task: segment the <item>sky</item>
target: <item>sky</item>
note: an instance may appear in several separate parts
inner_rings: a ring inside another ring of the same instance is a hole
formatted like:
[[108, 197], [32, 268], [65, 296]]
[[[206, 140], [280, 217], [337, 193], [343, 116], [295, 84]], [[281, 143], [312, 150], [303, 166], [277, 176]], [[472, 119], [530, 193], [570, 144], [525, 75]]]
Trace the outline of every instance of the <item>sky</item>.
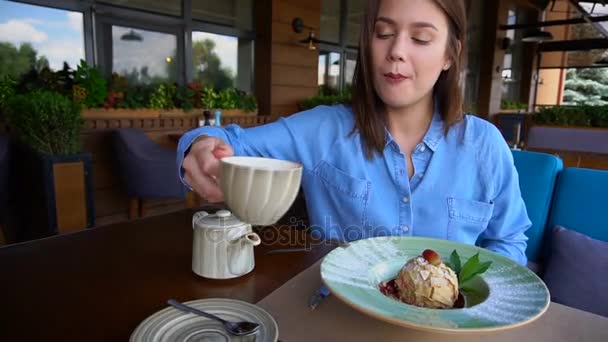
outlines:
[[46, 56], [52, 69], [60, 69], [65, 61], [74, 69], [81, 59], [84, 59], [83, 17], [81, 13], [47, 8], [8, 1], [0, 0], [0, 41], [13, 43], [17, 46], [24, 42], [30, 42], [40, 55]]
[[[65, 61], [74, 69], [84, 56], [83, 17], [82, 13], [24, 4], [5, 0], [0, 0], [0, 41], [13, 43], [17, 46], [25, 42], [31, 43], [40, 55], [46, 56], [52, 69], [60, 69]], [[155, 75], [166, 76], [166, 58], [173, 56], [176, 48], [176, 37], [169, 34], [133, 29], [144, 38], [142, 42], [121, 40], [120, 36], [132, 29], [123, 27], [114, 26], [112, 32], [113, 38], [114, 70], [119, 72], [147, 65], [151, 76]], [[237, 70], [238, 39], [234, 37], [224, 36], [201, 32], [193, 32], [193, 41], [209, 38], [216, 42], [216, 52], [222, 61], [222, 65], [232, 70], [235, 75]]]

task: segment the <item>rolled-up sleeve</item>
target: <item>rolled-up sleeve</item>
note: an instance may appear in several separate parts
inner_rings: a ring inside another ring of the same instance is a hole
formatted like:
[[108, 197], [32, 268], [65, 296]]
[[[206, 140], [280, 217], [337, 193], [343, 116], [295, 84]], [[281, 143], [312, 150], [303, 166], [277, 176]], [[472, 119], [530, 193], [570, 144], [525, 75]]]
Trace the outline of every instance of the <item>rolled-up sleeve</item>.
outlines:
[[335, 111], [334, 107], [320, 106], [313, 109], [301, 112], [265, 125], [248, 128], [243, 128], [234, 124], [223, 127], [217, 127], [207, 126], [194, 129], [183, 135], [178, 144], [177, 151], [177, 162], [180, 178], [184, 184], [182, 163], [192, 144], [197, 138], [203, 135], [216, 137], [231, 145], [236, 156], [253, 156], [274, 158], [302, 163], [305, 169], [309, 168], [314, 162], [320, 152], [320, 148], [325, 145], [322, 140], [334, 139], [336, 134], [330, 134], [332, 127], [324, 123], [332, 121], [331, 116]]

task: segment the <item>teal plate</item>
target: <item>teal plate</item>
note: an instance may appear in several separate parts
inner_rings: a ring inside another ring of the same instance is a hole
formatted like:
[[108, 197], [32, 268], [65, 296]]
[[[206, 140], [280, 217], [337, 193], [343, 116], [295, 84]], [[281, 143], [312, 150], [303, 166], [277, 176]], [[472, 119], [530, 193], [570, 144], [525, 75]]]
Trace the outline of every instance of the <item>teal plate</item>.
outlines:
[[[395, 324], [421, 330], [454, 333], [486, 332], [509, 329], [529, 323], [540, 317], [548, 308], [550, 301], [548, 289], [539, 277], [527, 268], [507, 258], [490, 251], [475, 246], [444, 240], [414, 237], [378, 237], [353, 242], [345, 247], [338, 247], [325, 257], [321, 266], [321, 276], [323, 281], [335, 296], [356, 309], [375, 318]], [[427, 309], [406, 304], [383, 295], [379, 289], [379, 282], [394, 279], [407, 260], [421, 254], [424, 249], [433, 249], [445, 260], [449, 260], [450, 255], [454, 249], [460, 254], [463, 263], [478, 252], [481, 261], [492, 260], [492, 264], [486, 272], [467, 283], [467, 287], [474, 287], [476, 294], [465, 294], [467, 305], [461, 309]]]

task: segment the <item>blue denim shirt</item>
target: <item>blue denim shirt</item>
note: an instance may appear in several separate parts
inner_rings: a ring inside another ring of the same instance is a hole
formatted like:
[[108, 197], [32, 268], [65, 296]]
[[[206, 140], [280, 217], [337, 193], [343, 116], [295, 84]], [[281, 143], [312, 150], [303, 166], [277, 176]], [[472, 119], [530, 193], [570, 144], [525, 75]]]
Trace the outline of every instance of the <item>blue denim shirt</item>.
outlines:
[[414, 169], [414, 176], [408, 180], [405, 155], [387, 130], [387, 139], [383, 154], [377, 153], [372, 160], [366, 159], [359, 133], [350, 134], [354, 126], [354, 115], [349, 106], [329, 106], [322, 106], [287, 117], [266, 125], [244, 129], [235, 125], [197, 128], [185, 134], [179, 142], [177, 164], [183, 177], [181, 166], [185, 153], [195, 138], [203, 134], [221, 138], [232, 146], [236, 155], [263, 156], [300, 162], [304, 168], [302, 182], [312, 230], [323, 237], [350, 241], [366, 237], [387, 235], [420, 236], [458, 241], [469, 244], [475, 244], [511, 258], [522, 264], [526, 263], [525, 251], [527, 238], [524, 233], [531, 225], [519, 188], [518, 176], [510, 149], [496, 127], [487, 121], [468, 115], [444, 134], [444, 125], [440, 115], [436, 112], [422, 142], [415, 147], [412, 157]]

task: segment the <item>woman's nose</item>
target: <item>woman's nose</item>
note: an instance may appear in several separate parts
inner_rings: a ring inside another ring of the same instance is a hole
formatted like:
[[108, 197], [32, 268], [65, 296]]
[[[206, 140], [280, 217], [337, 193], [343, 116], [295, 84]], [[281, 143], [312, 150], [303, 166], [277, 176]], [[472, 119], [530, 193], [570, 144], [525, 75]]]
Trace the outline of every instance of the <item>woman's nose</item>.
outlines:
[[391, 62], [395, 62], [400, 61], [402, 62], [407, 60], [408, 47], [406, 41], [402, 37], [397, 37], [394, 41], [390, 48], [389, 52], [388, 57]]

